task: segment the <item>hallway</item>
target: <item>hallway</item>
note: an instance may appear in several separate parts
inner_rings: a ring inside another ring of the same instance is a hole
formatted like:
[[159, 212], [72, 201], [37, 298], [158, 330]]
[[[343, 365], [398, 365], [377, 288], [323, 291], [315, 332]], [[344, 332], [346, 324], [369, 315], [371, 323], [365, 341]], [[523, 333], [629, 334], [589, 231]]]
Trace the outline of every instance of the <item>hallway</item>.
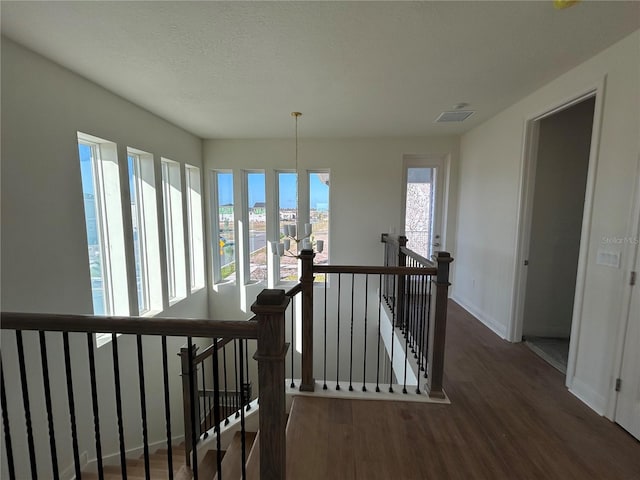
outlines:
[[565, 388], [563, 375], [522, 344], [512, 344], [500, 339], [456, 304], [450, 303], [445, 366], [445, 388], [452, 405], [442, 405], [396, 402], [330, 400], [319, 398], [296, 398], [287, 431], [287, 476], [290, 480], [335, 478], [346, 479], [463, 479], [628, 480], [640, 478], [640, 443], [615, 424], [593, 412]]

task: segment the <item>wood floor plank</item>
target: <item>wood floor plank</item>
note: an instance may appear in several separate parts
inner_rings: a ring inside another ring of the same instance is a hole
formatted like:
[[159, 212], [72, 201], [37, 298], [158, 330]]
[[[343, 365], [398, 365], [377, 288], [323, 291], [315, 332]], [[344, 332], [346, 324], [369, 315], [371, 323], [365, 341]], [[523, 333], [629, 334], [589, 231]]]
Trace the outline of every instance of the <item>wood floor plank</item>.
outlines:
[[512, 480], [640, 480], [640, 443], [616, 425], [595, 413], [571, 394], [564, 385], [564, 376], [537, 356], [523, 344], [512, 344], [500, 339], [452, 301], [449, 308], [448, 332], [445, 362], [445, 388], [452, 405], [297, 397], [293, 401], [287, 433], [287, 480], [345, 479], [452, 480]]
[[[222, 461], [222, 474], [221, 476], [223, 480], [239, 479], [241, 477], [242, 463], [242, 455], [241, 442], [242, 436], [240, 432], [237, 432], [234, 436], [231, 443], [226, 451]], [[246, 452], [245, 463], [256, 436], [256, 432], [246, 432], [245, 435]], [[218, 479], [217, 473], [213, 478]]]

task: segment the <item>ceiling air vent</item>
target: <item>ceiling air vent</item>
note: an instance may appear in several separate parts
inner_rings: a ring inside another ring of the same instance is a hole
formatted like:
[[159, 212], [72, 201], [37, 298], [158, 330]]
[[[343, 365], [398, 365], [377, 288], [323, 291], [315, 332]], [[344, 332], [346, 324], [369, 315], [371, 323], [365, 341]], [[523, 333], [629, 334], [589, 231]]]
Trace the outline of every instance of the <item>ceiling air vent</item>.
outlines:
[[474, 111], [464, 110], [458, 110], [454, 111], [446, 111], [441, 113], [436, 120], [436, 123], [453, 122], [462, 122], [474, 113]]

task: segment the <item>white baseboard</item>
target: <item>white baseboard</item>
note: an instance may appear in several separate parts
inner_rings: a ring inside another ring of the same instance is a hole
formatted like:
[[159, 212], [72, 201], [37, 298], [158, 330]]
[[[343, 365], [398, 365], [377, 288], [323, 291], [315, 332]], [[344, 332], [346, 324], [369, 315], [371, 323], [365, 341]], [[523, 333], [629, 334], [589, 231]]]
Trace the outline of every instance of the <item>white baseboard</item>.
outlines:
[[593, 410], [600, 415], [604, 415], [606, 406], [606, 399], [584, 382], [574, 376], [569, 391]]
[[[116, 452], [108, 455], [104, 455], [102, 461], [104, 465], [120, 465], [120, 453]], [[144, 454], [144, 446], [139, 446], [134, 448], [128, 449], [124, 452], [127, 458], [136, 458]], [[93, 471], [97, 471], [97, 459], [94, 458], [85, 462], [82, 466], [82, 470]], [[150, 443], [148, 446], [150, 453], [159, 448], [165, 448], [167, 444], [166, 437], [165, 439]], [[172, 444], [180, 443], [184, 440], [184, 436], [182, 435], [172, 437]], [[85, 460], [87, 456], [86, 452], [84, 452]], [[73, 480], [76, 476], [72, 475], [71, 479]]]
[[508, 327], [505, 325], [487, 315], [478, 308], [461, 298], [456, 294], [452, 294], [451, 299], [460, 305], [464, 309], [470, 313], [482, 323], [503, 339], [508, 339]]
[[[71, 464], [71, 465], [64, 469], [60, 474], [60, 480], [75, 480], [75, 464]], [[79, 458], [80, 462], [80, 470], [83, 471], [85, 470], [88, 464], [88, 453], [85, 451], [81, 453]]]

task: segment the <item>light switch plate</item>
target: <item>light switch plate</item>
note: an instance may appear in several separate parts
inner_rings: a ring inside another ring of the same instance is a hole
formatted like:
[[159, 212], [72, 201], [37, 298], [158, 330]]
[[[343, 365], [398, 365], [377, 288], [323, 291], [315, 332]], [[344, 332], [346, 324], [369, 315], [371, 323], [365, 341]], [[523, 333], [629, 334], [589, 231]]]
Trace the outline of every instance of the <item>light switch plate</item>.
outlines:
[[620, 268], [621, 253], [618, 251], [610, 250], [602, 247], [598, 249], [596, 263], [598, 265], [607, 266], [615, 268]]

